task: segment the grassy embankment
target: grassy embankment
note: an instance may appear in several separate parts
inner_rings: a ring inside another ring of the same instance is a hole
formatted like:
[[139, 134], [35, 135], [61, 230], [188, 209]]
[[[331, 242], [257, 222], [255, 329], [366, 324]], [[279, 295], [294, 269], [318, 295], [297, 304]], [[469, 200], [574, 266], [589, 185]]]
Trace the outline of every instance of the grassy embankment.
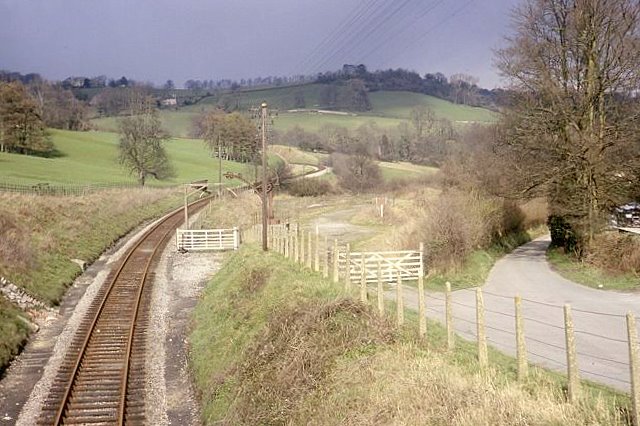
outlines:
[[[122, 236], [142, 222], [157, 217], [170, 209], [180, 205], [182, 198], [179, 191], [168, 189], [145, 190], [129, 189], [125, 190], [112, 190], [81, 197], [65, 197], [31, 196], [0, 193], [0, 275], [5, 277], [39, 300], [52, 305], [57, 303], [76, 276], [81, 273], [80, 268], [70, 259], [81, 259], [90, 263]], [[26, 316], [0, 297], [0, 372], [17, 351], [27, 334], [27, 329], [18, 316]]]
[[[419, 341], [415, 335], [417, 317], [407, 311], [407, 325], [398, 331], [388, 319], [380, 317], [345, 293], [341, 284], [336, 285], [274, 254], [264, 254], [256, 247], [248, 244], [230, 258], [208, 286], [194, 314], [194, 329], [191, 335], [191, 366], [202, 403], [203, 423], [208, 424], [421, 424], [624, 424], [621, 414], [629, 399], [605, 388], [588, 386], [584, 399], [576, 405], [566, 404], [562, 388], [566, 379], [535, 367], [526, 382], [516, 383], [515, 360], [494, 351], [490, 352], [491, 366], [483, 372], [477, 364], [473, 345], [458, 339], [455, 351], [446, 352], [444, 331], [437, 323], [429, 323], [427, 342]], [[393, 307], [389, 304], [388, 311], [393, 316]]]

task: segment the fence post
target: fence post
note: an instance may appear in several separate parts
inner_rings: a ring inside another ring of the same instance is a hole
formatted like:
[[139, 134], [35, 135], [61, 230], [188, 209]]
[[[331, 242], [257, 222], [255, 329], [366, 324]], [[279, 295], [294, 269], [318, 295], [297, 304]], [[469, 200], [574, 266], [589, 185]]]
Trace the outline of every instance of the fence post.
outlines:
[[315, 232], [316, 240], [314, 256], [314, 268], [315, 272], [319, 272], [320, 270], [319, 251], [320, 241], [319, 232], [319, 228], [317, 224], [316, 226], [316, 230]]
[[339, 255], [338, 242], [337, 237], [335, 240], [334, 238], [333, 255], [333, 282], [338, 284], [339, 280]]
[[285, 236], [284, 252], [284, 256], [287, 260], [290, 256], [290, 234], [289, 229], [285, 228], [284, 232]]
[[312, 254], [313, 256], [312, 249], [312, 232], [308, 230], [308, 241], [307, 239], [308, 246], [306, 264], [307, 267], [311, 269], [312, 267]]
[[361, 273], [360, 294], [360, 298], [361, 302], [366, 303], [367, 301], [367, 284], [366, 280], [367, 276], [366, 273], [366, 269], [364, 261], [364, 257], [361, 266]]
[[397, 292], [396, 296], [397, 300], [397, 322], [398, 326], [402, 326], [404, 323], [404, 307], [403, 292], [402, 277], [400, 272], [398, 272], [397, 280], [397, 284], [396, 288]]
[[377, 269], [377, 301], [379, 314], [382, 315], [384, 314], [384, 295], [383, 288], [382, 269], [381, 262], [382, 261], [378, 260]]
[[419, 249], [420, 257], [420, 263], [418, 281], [418, 288], [419, 296], [418, 294], [419, 310], [418, 309], [419, 316], [419, 337], [423, 339], [426, 335], [427, 330], [426, 311], [426, 304], [424, 288], [424, 274], [423, 261], [424, 243], [420, 243]]
[[294, 262], [298, 262], [299, 260], [299, 224], [296, 224], [296, 227], [294, 237]]
[[528, 368], [526, 346], [522, 313], [521, 298], [520, 296], [515, 296], [514, 300], [515, 304], [515, 323], [516, 327], [517, 359], [517, 376], [519, 381], [524, 380], [528, 374]]
[[452, 311], [451, 290], [451, 284], [448, 282], [446, 282], [445, 303], [445, 310], [446, 312], [445, 317], [447, 336], [447, 349], [451, 351], [454, 347], [455, 340], [454, 340]]
[[299, 263], [304, 266], [305, 252], [305, 232], [301, 230], [300, 235], [300, 254]]
[[580, 394], [580, 381], [577, 361], [574, 331], [573, 323], [572, 319], [571, 308], [569, 304], [564, 304], [564, 311], [565, 333], [568, 376], [568, 398], [569, 402], [576, 402]]
[[349, 290], [350, 288], [351, 272], [350, 274], [351, 268], [351, 264], [350, 245], [351, 244], [347, 243], [346, 250], [346, 257], [345, 276], [345, 280], [344, 282], [345, 286], [345, 290]]
[[477, 330], [478, 361], [482, 367], [486, 367], [488, 363], [487, 345], [485, 327], [485, 316], [483, 296], [481, 288], [479, 286], [476, 290], [476, 308]]
[[325, 279], [329, 277], [329, 260], [328, 239], [326, 235], [324, 237], [324, 249], [323, 270], [323, 278], [326, 278]]
[[233, 228], [234, 244], [234, 250], [237, 250], [239, 247], [239, 239], [238, 237], [239, 231], [237, 227], [235, 227]]
[[635, 316], [631, 313], [628, 313], [626, 317], [627, 323], [629, 354], [630, 374], [632, 409], [632, 418], [634, 426], [640, 426], [640, 420], [639, 411], [640, 407], [640, 388], [638, 387], [639, 383], [638, 356], [638, 340]]

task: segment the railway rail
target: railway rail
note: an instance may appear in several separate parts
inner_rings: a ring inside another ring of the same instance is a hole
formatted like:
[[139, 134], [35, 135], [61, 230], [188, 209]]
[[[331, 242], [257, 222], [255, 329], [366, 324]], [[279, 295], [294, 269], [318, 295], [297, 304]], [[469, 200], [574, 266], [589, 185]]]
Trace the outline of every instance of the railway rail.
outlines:
[[[145, 390], [145, 346], [151, 288], [148, 284], [153, 278], [153, 268], [173, 232], [183, 220], [183, 209], [181, 208], [167, 215], [141, 236], [128, 251], [117, 268], [112, 271], [94, 299], [69, 348], [42, 409], [38, 424], [52, 425], [69, 424], [143, 424], [145, 420], [144, 394]], [[189, 204], [189, 209], [196, 212], [211, 199], [208, 197]]]

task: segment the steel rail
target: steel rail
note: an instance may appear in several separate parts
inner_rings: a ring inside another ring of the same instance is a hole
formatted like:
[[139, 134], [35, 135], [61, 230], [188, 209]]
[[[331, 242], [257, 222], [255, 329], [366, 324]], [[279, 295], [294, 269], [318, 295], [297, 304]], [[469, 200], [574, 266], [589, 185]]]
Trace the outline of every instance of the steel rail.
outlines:
[[[93, 318], [73, 367], [59, 407], [54, 418], [54, 425], [63, 424], [64, 415], [69, 403], [74, 384], [91, 338], [109, 297], [113, 290], [117, 281], [128, 262], [136, 251], [158, 228], [183, 212], [183, 208], [181, 207], [169, 213], [159, 220], [148, 230], [144, 233], [128, 251], [116, 272], [107, 289]], [[168, 231], [155, 246], [153, 251], [146, 265], [139, 287], [133, 315], [125, 357], [126, 361], [124, 367], [120, 389], [121, 392], [117, 425], [124, 425], [125, 407], [128, 376], [133, 336], [143, 290], [150, 266], [159, 248], [165, 241], [171, 231]], [[211, 201], [212, 197], [207, 197], [189, 204], [189, 209]]]

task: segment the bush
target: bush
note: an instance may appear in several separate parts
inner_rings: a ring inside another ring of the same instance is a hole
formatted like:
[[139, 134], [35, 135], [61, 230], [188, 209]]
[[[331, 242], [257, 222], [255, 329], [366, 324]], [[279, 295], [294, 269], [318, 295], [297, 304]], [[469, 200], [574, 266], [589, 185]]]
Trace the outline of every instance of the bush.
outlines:
[[640, 238], [630, 234], [624, 234], [616, 232], [605, 232], [595, 237], [592, 243], [589, 247], [586, 261], [595, 266], [614, 273], [625, 273], [640, 274]]
[[295, 180], [287, 184], [286, 188], [290, 195], [301, 197], [313, 197], [325, 195], [331, 192], [332, 190], [331, 184], [327, 181], [315, 179], [303, 179], [305, 178]]
[[360, 193], [379, 188], [382, 183], [382, 175], [379, 167], [372, 159], [365, 155], [360, 154], [356, 155], [347, 155], [333, 153], [331, 159], [334, 172], [338, 178], [340, 186], [347, 190]]
[[474, 250], [487, 248], [500, 241], [508, 235], [522, 232], [525, 219], [523, 212], [515, 203], [494, 197], [488, 198], [474, 192], [469, 193], [455, 190], [451, 190], [440, 195], [435, 202], [425, 207], [424, 216], [418, 223], [416, 231], [409, 236], [412, 241], [406, 242], [412, 246], [421, 241], [425, 242], [426, 260], [430, 266], [438, 270], [448, 270], [461, 265]]

